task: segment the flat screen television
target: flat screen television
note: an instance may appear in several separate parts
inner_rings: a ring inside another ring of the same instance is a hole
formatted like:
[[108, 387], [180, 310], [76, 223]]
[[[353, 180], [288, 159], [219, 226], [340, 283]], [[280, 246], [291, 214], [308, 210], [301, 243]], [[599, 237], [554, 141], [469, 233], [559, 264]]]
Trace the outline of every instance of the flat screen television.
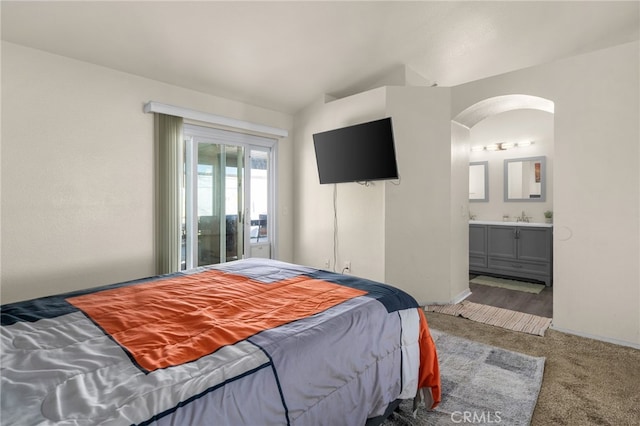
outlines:
[[363, 182], [398, 178], [392, 121], [389, 117], [378, 120], [313, 134], [313, 138], [315, 150], [320, 183], [324, 184], [350, 182]]

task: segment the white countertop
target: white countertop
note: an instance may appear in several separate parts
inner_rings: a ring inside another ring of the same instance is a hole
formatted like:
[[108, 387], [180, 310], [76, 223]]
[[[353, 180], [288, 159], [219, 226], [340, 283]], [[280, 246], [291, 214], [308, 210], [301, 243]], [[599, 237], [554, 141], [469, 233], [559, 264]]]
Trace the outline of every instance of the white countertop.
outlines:
[[506, 222], [502, 221], [475, 220], [474, 220], [469, 220], [469, 224], [488, 225], [501, 225], [506, 226], [541, 227], [553, 227], [553, 224], [546, 223], [524, 222], [520, 222], [510, 221]]

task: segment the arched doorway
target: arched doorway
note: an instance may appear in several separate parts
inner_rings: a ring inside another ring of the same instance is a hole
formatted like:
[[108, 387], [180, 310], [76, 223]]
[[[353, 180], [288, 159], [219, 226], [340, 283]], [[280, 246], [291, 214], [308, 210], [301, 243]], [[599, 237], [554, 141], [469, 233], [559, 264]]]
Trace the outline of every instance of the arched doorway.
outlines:
[[[527, 293], [525, 282], [550, 284], [553, 271], [553, 233], [550, 225], [545, 224], [545, 213], [553, 210], [553, 180], [554, 104], [551, 100], [529, 95], [515, 94], [489, 98], [473, 104], [453, 118], [453, 122], [464, 130], [457, 135], [466, 138], [467, 158], [474, 168], [481, 164], [488, 169], [486, 187], [487, 197], [469, 203], [470, 228], [469, 251], [470, 288], [472, 293], [466, 300], [546, 317], [552, 317], [553, 300], [552, 287], [537, 286], [541, 293]], [[514, 201], [506, 192], [511, 183], [506, 167], [518, 160], [541, 159], [548, 166], [543, 177], [547, 185], [547, 199], [536, 192]], [[521, 263], [518, 252], [525, 251], [524, 239], [529, 238], [533, 230], [541, 230], [548, 238], [548, 262], [538, 262], [531, 257]], [[476, 284], [478, 273], [490, 277], [507, 286], [513, 281], [515, 290]], [[498, 235], [511, 236], [513, 231], [513, 241], [504, 241], [508, 253], [499, 251]], [[548, 281], [539, 274], [548, 267]], [[522, 240], [515, 236], [517, 231], [524, 231]], [[456, 140], [455, 145], [460, 148], [461, 140]], [[535, 140], [530, 146], [533, 134]], [[485, 248], [482, 253], [478, 246]]]

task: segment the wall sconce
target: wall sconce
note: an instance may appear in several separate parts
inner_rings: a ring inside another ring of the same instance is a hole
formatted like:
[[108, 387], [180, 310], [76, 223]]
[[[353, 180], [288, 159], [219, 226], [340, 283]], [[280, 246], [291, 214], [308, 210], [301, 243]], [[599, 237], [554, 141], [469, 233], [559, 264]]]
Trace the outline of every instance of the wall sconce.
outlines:
[[486, 150], [487, 151], [497, 151], [506, 150], [518, 147], [525, 147], [534, 144], [534, 141], [525, 141], [521, 142], [512, 142], [494, 143], [484, 146], [477, 146], [471, 147], [471, 152], [478, 152]]

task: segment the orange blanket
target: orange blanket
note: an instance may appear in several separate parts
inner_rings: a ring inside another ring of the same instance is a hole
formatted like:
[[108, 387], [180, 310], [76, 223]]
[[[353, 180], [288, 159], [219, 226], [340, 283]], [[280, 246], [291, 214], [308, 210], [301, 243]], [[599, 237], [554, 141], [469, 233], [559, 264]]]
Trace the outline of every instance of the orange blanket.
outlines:
[[202, 273], [155, 281], [93, 293], [67, 299], [68, 302], [80, 309], [127, 351], [140, 367], [149, 371], [189, 362], [214, 352], [221, 347], [239, 342], [264, 330], [276, 327], [323, 311], [354, 297], [365, 295], [364, 291], [303, 276], [268, 284], [262, 283], [242, 276], [211, 270]]
[[423, 309], [419, 308], [419, 312], [421, 320], [420, 333], [419, 337], [421, 350], [420, 355], [419, 382], [418, 389], [430, 389], [433, 402], [429, 408], [434, 408], [441, 402], [441, 383], [438, 360], [435, 345], [431, 336], [425, 315]]

